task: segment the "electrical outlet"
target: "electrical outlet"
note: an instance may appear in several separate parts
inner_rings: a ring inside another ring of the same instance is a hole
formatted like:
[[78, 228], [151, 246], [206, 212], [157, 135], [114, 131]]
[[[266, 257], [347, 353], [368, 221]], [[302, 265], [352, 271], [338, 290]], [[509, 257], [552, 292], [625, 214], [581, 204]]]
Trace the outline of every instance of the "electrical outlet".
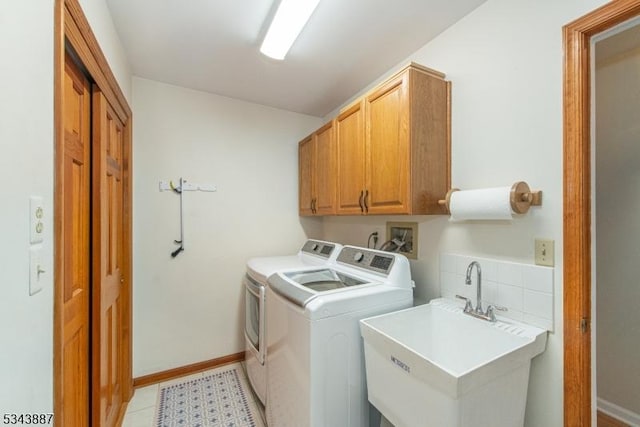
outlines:
[[535, 263], [539, 265], [554, 267], [554, 240], [548, 239], [535, 239]]
[[44, 211], [43, 198], [38, 196], [30, 196], [30, 243], [34, 244], [43, 242], [44, 226]]

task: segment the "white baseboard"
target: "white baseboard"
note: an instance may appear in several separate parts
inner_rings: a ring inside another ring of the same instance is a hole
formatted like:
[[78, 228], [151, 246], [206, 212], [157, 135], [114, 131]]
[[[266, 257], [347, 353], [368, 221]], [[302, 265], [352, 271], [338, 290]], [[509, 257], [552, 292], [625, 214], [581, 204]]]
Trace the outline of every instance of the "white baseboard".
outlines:
[[601, 398], [597, 398], [597, 406], [598, 410], [619, 420], [631, 425], [633, 427], [640, 427], [640, 415], [605, 400]]

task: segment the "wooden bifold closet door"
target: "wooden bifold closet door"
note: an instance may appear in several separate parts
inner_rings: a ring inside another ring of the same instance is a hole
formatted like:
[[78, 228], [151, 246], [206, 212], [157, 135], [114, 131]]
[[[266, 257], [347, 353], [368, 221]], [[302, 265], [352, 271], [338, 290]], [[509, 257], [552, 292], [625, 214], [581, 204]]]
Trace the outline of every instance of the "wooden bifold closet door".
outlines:
[[60, 371], [62, 411], [56, 411], [56, 426], [89, 426], [89, 397], [90, 277], [90, 195], [91, 161], [90, 157], [91, 141], [91, 91], [89, 82], [68, 54], [65, 58], [63, 93], [63, 126], [64, 136], [57, 150], [58, 172], [56, 178], [61, 189], [61, 229], [58, 238], [60, 242], [58, 256], [63, 260], [60, 273], [62, 285], [59, 310], [61, 319], [60, 336]]
[[129, 195], [127, 162], [130, 157], [127, 129], [98, 87], [93, 86], [68, 53], [65, 57], [65, 70], [63, 90], [63, 118], [64, 138], [56, 156], [61, 163], [57, 177], [60, 184], [61, 202], [61, 230], [58, 237], [61, 241], [62, 272], [60, 378], [61, 386], [61, 408], [56, 414], [56, 425], [79, 427], [91, 426], [100, 427], [115, 427], [121, 420], [124, 404], [131, 396], [130, 345], [130, 287], [127, 280], [129, 270], [130, 232], [128, 221]]
[[93, 140], [92, 172], [93, 176], [92, 207], [93, 222], [92, 245], [92, 265], [93, 287], [92, 323], [93, 393], [92, 402], [93, 426], [115, 426], [123, 403], [123, 382], [127, 379], [122, 368], [125, 363], [122, 349], [126, 346], [124, 318], [123, 288], [125, 284], [123, 265], [125, 259], [123, 177], [124, 173], [123, 158], [125, 151], [124, 126], [100, 90], [94, 85], [92, 98]]
[[54, 308], [53, 347], [54, 425], [58, 427], [114, 427], [120, 425], [128, 402], [133, 394], [131, 359], [132, 230], [131, 147], [132, 112], [77, 0], [55, 0], [54, 93], [55, 156], [54, 223]]

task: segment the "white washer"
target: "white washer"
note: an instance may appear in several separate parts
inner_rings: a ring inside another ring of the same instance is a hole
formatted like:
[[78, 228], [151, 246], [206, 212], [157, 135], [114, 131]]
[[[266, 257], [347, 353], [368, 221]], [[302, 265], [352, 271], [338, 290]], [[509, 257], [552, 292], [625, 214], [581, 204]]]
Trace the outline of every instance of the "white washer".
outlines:
[[247, 273], [244, 279], [245, 293], [245, 342], [246, 346], [245, 357], [248, 378], [256, 394], [262, 402], [266, 404], [266, 353], [265, 332], [266, 328], [265, 321], [265, 288], [268, 276], [279, 270], [323, 265], [335, 259], [342, 246], [335, 243], [316, 240], [307, 240], [297, 255], [285, 256], [250, 258], [247, 263]]
[[367, 399], [363, 351], [358, 322], [362, 318], [410, 307], [413, 301], [413, 288], [408, 261], [403, 255], [346, 246], [340, 252], [336, 261], [315, 269], [281, 271], [269, 276], [267, 290], [267, 389], [268, 401], [266, 407], [268, 425], [280, 427], [315, 427], [336, 426], [369, 427], [369, 405]]

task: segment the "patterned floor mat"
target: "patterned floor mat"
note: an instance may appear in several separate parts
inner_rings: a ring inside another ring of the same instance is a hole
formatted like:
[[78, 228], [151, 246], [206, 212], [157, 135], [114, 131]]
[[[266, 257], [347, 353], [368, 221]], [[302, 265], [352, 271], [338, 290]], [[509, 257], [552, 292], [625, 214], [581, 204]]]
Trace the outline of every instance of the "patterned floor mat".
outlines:
[[256, 408], [249, 386], [239, 365], [230, 368], [227, 366], [198, 378], [192, 378], [188, 380], [164, 386], [159, 391], [159, 398], [154, 426], [163, 427], [264, 427], [262, 419]]

